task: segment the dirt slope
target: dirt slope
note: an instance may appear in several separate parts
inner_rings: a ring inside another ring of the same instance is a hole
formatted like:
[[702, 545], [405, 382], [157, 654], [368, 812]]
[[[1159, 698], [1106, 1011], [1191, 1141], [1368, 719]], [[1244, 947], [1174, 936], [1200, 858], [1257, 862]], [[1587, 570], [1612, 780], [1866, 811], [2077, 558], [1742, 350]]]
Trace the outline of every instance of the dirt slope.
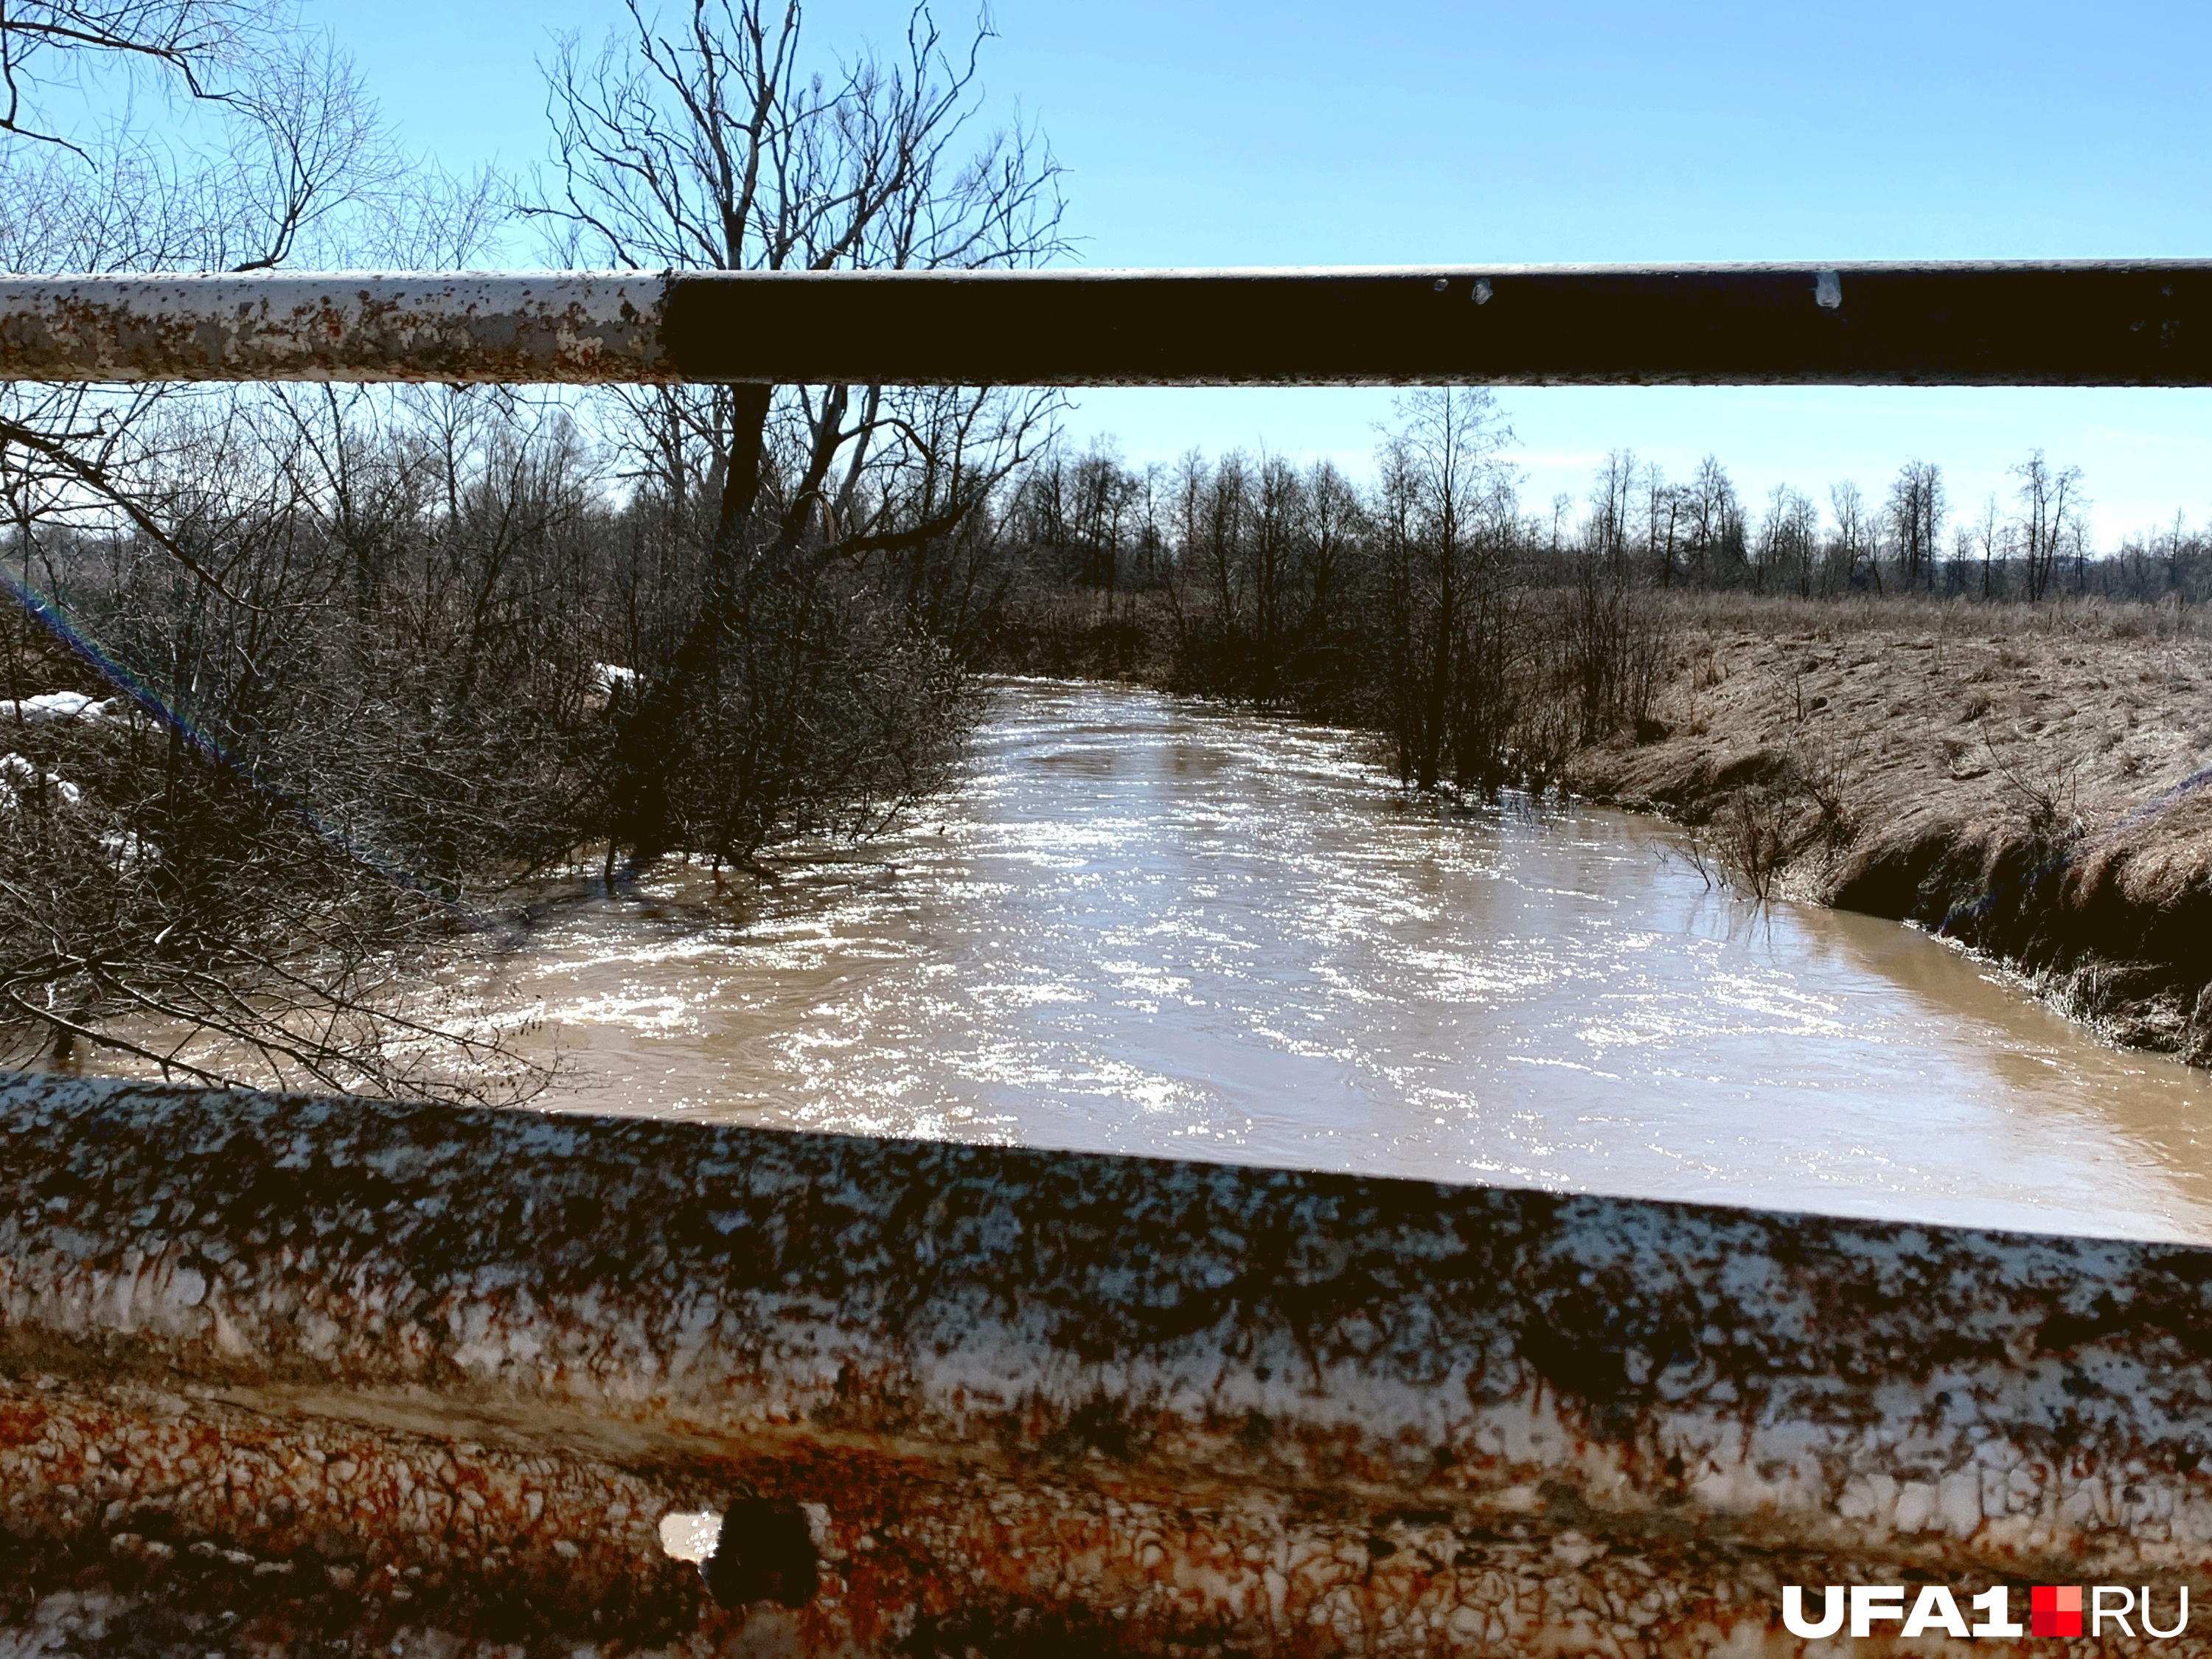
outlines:
[[1697, 827], [1707, 857], [1739, 885], [1916, 921], [2012, 962], [2057, 1004], [2124, 1042], [2212, 1065], [2212, 643], [2194, 632], [2195, 617], [2087, 606], [2035, 613], [1958, 605], [1829, 604], [1731, 599], [1677, 609], [1657, 740], [1584, 750], [1569, 777], [1576, 792], [1663, 813]]

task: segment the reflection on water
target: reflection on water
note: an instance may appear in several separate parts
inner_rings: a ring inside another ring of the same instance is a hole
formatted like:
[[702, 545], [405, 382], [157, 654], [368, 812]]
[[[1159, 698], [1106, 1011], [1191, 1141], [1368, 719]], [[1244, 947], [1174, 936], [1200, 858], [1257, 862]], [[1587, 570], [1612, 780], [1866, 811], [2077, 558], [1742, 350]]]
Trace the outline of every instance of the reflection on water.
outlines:
[[1397, 795], [1342, 735], [1220, 712], [1122, 688], [1026, 682], [1006, 686], [959, 795], [861, 852], [801, 864], [738, 921], [708, 925], [681, 903], [557, 908], [514, 975], [576, 1066], [566, 1105], [822, 1129], [1014, 1142], [2037, 1228], [2212, 1240], [2212, 1171], [2197, 1127], [2212, 1118], [2212, 1080], [2166, 1061], [2112, 1051], [1973, 962], [1893, 923], [1788, 905], [1752, 915], [1669, 854], [1665, 827], [1604, 809], [1514, 807], [1453, 815]]

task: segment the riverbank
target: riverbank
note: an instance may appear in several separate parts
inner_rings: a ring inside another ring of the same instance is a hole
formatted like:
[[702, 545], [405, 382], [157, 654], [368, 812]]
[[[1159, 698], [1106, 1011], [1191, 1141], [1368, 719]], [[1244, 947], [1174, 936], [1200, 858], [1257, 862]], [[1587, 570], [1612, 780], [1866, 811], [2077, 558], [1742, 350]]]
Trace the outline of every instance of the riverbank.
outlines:
[[[2212, 1067], [2212, 812], [2197, 774], [2212, 761], [2212, 647], [2194, 613], [2092, 600], [2038, 607], [1874, 599], [1814, 600], [1735, 594], [1649, 597], [1663, 633], [1654, 720], [1569, 756], [1559, 779], [1570, 793], [1671, 818], [1693, 830], [1696, 854], [1713, 877], [1758, 898], [1787, 897], [1917, 924], [2014, 967], [2052, 1005], [2114, 1041]], [[1017, 653], [1021, 670], [1175, 685], [1173, 634], [1164, 610], [1137, 603], [1107, 621], [1079, 606], [1028, 618]], [[1352, 705], [1307, 711], [1356, 726], [1361, 711]]]
[[2212, 744], [2212, 645], [2171, 612], [2091, 605], [2040, 610], [1893, 602], [1809, 602], [1722, 596], [1674, 606], [1656, 739], [1583, 749], [1571, 760], [1566, 782], [1576, 793], [1661, 813], [1695, 828], [1703, 854], [1738, 886], [1917, 923], [2014, 966], [2053, 1004], [2120, 1042], [2212, 1065], [2212, 805], [2201, 785]]

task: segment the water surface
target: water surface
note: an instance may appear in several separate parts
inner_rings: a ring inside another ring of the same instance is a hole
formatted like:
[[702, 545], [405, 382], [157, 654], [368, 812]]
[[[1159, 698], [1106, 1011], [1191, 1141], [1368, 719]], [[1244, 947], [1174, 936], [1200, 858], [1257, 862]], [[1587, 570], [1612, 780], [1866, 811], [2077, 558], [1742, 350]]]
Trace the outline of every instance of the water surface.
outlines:
[[1784, 903], [1757, 913], [1708, 888], [1657, 822], [1586, 805], [1448, 811], [1400, 795], [1347, 734], [1243, 715], [1119, 687], [1024, 681], [1003, 687], [963, 787], [878, 843], [791, 865], [780, 885], [702, 920], [699, 877], [674, 871], [648, 886], [661, 902], [560, 905], [511, 973], [574, 1067], [559, 1105], [800, 1127], [1185, 1157], [2050, 1230], [2212, 1240], [2212, 1080], [2166, 1060], [2111, 1049], [1990, 968], [1894, 923]]

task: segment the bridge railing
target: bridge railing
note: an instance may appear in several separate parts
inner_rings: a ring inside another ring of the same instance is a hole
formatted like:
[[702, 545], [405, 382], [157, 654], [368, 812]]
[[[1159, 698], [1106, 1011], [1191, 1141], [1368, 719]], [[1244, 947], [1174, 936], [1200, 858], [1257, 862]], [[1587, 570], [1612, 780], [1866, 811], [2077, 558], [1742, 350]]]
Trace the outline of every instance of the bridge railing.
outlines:
[[0, 277], [0, 379], [99, 381], [292, 380], [570, 383], [781, 382], [1104, 386], [1464, 384], [1553, 385], [1814, 383], [2033, 386], [2202, 386], [2212, 384], [2212, 261], [1607, 267], [1492, 266], [1340, 270], [735, 273], [334, 273], [306, 275]]

